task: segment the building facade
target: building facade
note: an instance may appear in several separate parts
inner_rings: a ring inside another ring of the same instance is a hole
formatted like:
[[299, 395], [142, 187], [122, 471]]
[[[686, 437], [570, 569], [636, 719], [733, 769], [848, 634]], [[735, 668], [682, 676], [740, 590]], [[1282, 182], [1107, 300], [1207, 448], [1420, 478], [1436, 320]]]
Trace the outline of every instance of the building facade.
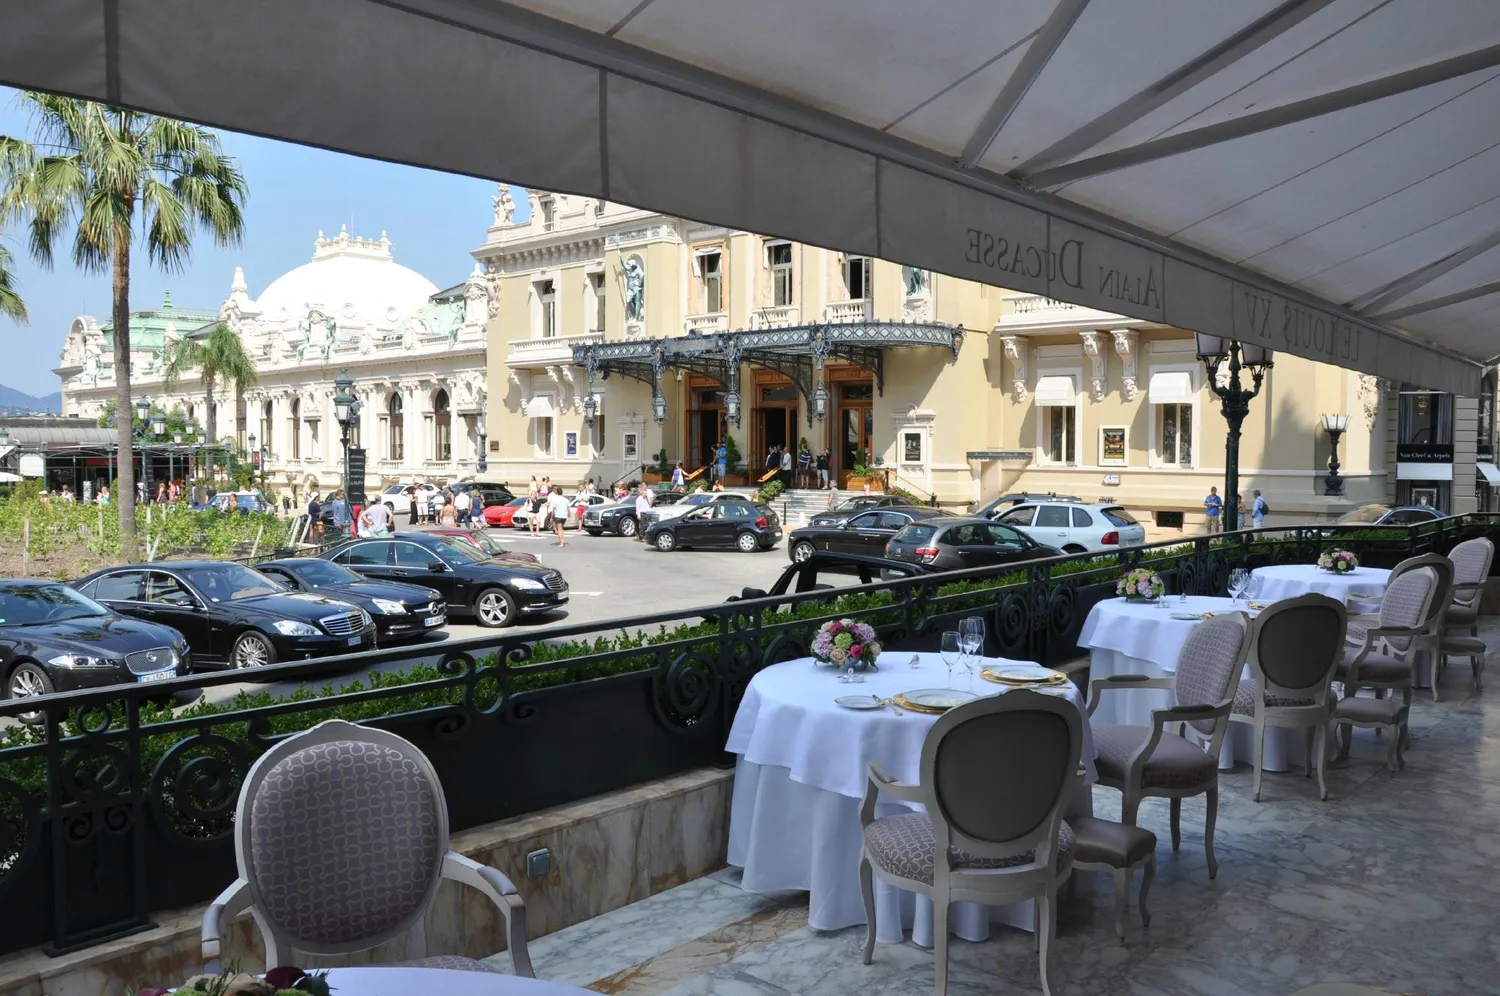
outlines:
[[[214, 311], [185, 311], [169, 306], [132, 315], [133, 392], [169, 410], [177, 408], [206, 424], [205, 395], [195, 375], [167, 391], [162, 378], [164, 352], [171, 339], [203, 331], [221, 320], [239, 334], [258, 369], [258, 382], [236, 395], [232, 388], [217, 389], [216, 433], [245, 453], [260, 452], [266, 482], [302, 497], [312, 490], [329, 491], [342, 482], [342, 433], [333, 411], [334, 378], [347, 368], [362, 408], [349, 444], [367, 449], [367, 489], [399, 481], [449, 481], [472, 477], [477, 466], [486, 395], [486, 325], [491, 316], [491, 283], [477, 271], [464, 283], [442, 290], [418, 273], [397, 263], [389, 238], [361, 239], [343, 231], [329, 239], [318, 233], [311, 260], [272, 280], [257, 297], [252, 297], [243, 271], [236, 267], [228, 298]], [[80, 317], [69, 332], [61, 367], [64, 413], [94, 417], [113, 399], [112, 329]]]
[[[490, 328], [489, 478], [516, 486], [535, 474], [569, 485], [591, 477], [606, 483], [639, 475], [661, 453], [692, 470], [709, 462], [718, 440], [731, 435], [746, 463], [758, 469], [772, 444], [808, 442], [815, 452], [826, 448], [841, 481], [864, 461], [910, 492], [957, 508], [1011, 491], [1053, 492], [1118, 502], [1165, 529], [1201, 529], [1204, 498], [1211, 486], [1223, 487], [1227, 428], [1191, 333], [875, 260], [566, 195], [532, 191], [530, 218], [520, 222], [503, 186], [486, 243], [473, 253], [496, 286], [498, 309]], [[1260, 489], [1273, 507], [1272, 523], [1332, 518], [1365, 501], [1410, 500], [1407, 461], [1399, 461], [1401, 388], [1334, 366], [1280, 354], [1244, 424], [1240, 456], [1241, 494]], [[744, 359], [728, 342], [810, 327], [889, 329], [897, 344], [828, 357], [811, 381], [792, 364], [764, 356], [729, 366], [723, 355]], [[1476, 507], [1474, 453], [1478, 403], [1449, 399], [1448, 434], [1471, 440], [1448, 448], [1467, 464], [1442, 471], [1452, 483], [1432, 500], [1457, 512]], [[1331, 441], [1321, 424], [1325, 412], [1350, 416], [1338, 449], [1343, 494], [1326, 494]], [[930, 326], [959, 329], [952, 348], [902, 339], [902, 330]], [[738, 425], [725, 407], [730, 394], [738, 400]], [[592, 372], [582, 357], [600, 358]]]

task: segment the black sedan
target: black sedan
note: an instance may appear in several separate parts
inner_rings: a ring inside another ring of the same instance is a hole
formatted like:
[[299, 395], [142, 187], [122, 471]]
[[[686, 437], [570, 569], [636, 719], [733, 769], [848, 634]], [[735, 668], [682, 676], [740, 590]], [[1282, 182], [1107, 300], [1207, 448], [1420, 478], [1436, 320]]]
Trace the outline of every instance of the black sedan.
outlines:
[[1012, 527], [981, 518], [951, 516], [914, 522], [890, 539], [885, 554], [888, 559], [917, 564], [931, 571], [958, 570], [1015, 563], [1064, 555], [1062, 551], [1039, 543]]
[[370, 615], [355, 604], [320, 594], [290, 592], [279, 582], [244, 565], [219, 561], [175, 562], [117, 567], [96, 572], [74, 583], [75, 589], [123, 615], [168, 625], [182, 633], [189, 644], [192, 668], [250, 668], [286, 661], [355, 652], [374, 647], [377, 631]]
[[454, 538], [414, 532], [391, 538], [369, 538], [347, 542], [322, 553], [322, 558], [347, 567], [367, 578], [423, 585], [440, 591], [452, 615], [472, 616], [480, 626], [499, 627], [515, 624], [523, 615], [550, 612], [564, 607], [569, 598], [569, 587], [560, 572], [546, 567], [492, 560], [472, 544]]
[[857, 495], [844, 499], [825, 511], [814, 514], [809, 520], [808, 525], [832, 525], [842, 522], [859, 513], [872, 509], [892, 507], [918, 507], [915, 502], [901, 495], [891, 494], [872, 494], [868, 495]]
[[748, 552], [771, 548], [782, 539], [782, 528], [774, 511], [767, 505], [738, 500], [723, 500], [705, 504], [682, 515], [650, 523], [645, 533], [645, 540], [663, 552], [692, 547], [705, 548], [713, 547], [730, 548]]
[[181, 634], [166, 626], [124, 618], [62, 583], [31, 580], [8, 580], [0, 583], [0, 673], [4, 675], [6, 697], [15, 699], [121, 683], [152, 682], [175, 677], [189, 647]]
[[[608, 531], [618, 536], [634, 537], [639, 529], [634, 496], [619, 502], [591, 507], [584, 512], [583, 527], [590, 535], [598, 536]], [[671, 505], [685, 497], [683, 492], [668, 491], [654, 493], [653, 498], [653, 507]]]
[[331, 596], [358, 606], [370, 614], [376, 625], [378, 641], [383, 645], [441, 629], [446, 625], [446, 604], [437, 590], [420, 585], [370, 580], [340, 565], [317, 558], [286, 558], [257, 565], [258, 571], [280, 582], [292, 591], [315, 592]]
[[793, 530], [788, 537], [788, 555], [793, 562], [804, 561], [819, 551], [877, 557], [883, 557], [888, 540], [914, 522], [953, 517], [950, 512], [922, 506], [907, 505], [875, 508], [859, 512], [845, 519], [819, 525], [816, 516], [809, 525]]

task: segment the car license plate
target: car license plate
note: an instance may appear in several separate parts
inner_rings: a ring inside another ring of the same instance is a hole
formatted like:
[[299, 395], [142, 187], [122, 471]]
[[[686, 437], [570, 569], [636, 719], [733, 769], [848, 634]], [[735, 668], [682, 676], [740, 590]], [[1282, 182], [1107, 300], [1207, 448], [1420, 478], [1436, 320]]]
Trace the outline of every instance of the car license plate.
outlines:
[[363, 642], [363, 637], [352, 637], [347, 640], [347, 646], [354, 647], [360, 646]]
[[144, 683], [165, 680], [176, 677], [176, 667], [153, 672], [136, 675], [138, 682]]
[[430, 627], [441, 625], [445, 622], [445, 615], [436, 615], [430, 617], [425, 620], [423, 626]]

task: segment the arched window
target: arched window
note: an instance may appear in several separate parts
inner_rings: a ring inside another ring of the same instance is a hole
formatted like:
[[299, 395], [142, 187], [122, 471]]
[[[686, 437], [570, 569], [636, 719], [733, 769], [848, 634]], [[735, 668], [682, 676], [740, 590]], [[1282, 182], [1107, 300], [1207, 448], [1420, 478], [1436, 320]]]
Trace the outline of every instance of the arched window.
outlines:
[[300, 398], [294, 398], [291, 403], [290, 414], [291, 460], [301, 460], [301, 430], [302, 426], [300, 412]]
[[451, 460], [451, 417], [449, 397], [447, 391], [439, 389], [433, 397], [433, 447], [434, 459], [445, 462]]
[[404, 459], [404, 421], [402, 401], [399, 392], [393, 392], [388, 401], [388, 460], [399, 461]]

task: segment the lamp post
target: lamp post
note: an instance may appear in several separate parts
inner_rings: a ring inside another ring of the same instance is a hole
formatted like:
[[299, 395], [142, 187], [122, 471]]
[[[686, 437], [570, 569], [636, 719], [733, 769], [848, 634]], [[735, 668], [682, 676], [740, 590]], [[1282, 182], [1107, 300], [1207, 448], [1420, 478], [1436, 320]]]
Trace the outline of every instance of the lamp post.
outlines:
[[[1209, 387], [1220, 400], [1222, 413], [1227, 423], [1225, 492], [1223, 497], [1225, 522], [1238, 529], [1239, 450], [1242, 424], [1249, 411], [1250, 402], [1261, 390], [1266, 372], [1273, 367], [1273, 352], [1264, 346], [1252, 345], [1198, 333], [1197, 338], [1197, 356], [1206, 366]], [[1227, 363], [1227, 377], [1223, 384], [1219, 384], [1218, 371]], [[1248, 371], [1252, 384], [1247, 387], [1241, 380], [1241, 371]]]
[[658, 390], [655, 394], [652, 403], [653, 416], [654, 420], [658, 425], [662, 424], [666, 421], [667, 413], [667, 402], [663, 394]]
[[139, 490], [144, 501], [149, 502], [150, 498], [149, 463], [149, 426], [150, 404], [148, 396], [142, 395], [134, 401], [135, 415], [134, 433], [141, 439]]
[[[478, 415], [477, 437], [478, 445], [478, 454], [476, 462], [476, 474], [482, 474], [487, 472], [487, 415], [482, 403]], [[597, 414], [597, 404], [594, 397], [591, 393], [585, 401], [585, 422], [592, 430]]]
[[1328, 468], [1328, 473], [1325, 478], [1326, 494], [1330, 496], [1344, 496], [1344, 481], [1339, 474], [1338, 445], [1340, 436], [1347, 430], [1350, 416], [1346, 414], [1323, 414], [1321, 418], [1322, 426], [1330, 437], [1331, 451]]
[[251, 487], [254, 487], [256, 480], [256, 472], [259, 461], [259, 451], [257, 447], [257, 438], [256, 433], [252, 432], [247, 435], [248, 448], [248, 452], [252, 465]]
[[334, 399], [335, 416], [341, 430], [341, 444], [343, 456], [343, 473], [342, 477], [346, 503], [350, 500], [349, 481], [349, 433], [352, 420], [355, 416], [356, 399], [352, 392], [354, 381], [344, 368], [334, 380], [335, 392]]

